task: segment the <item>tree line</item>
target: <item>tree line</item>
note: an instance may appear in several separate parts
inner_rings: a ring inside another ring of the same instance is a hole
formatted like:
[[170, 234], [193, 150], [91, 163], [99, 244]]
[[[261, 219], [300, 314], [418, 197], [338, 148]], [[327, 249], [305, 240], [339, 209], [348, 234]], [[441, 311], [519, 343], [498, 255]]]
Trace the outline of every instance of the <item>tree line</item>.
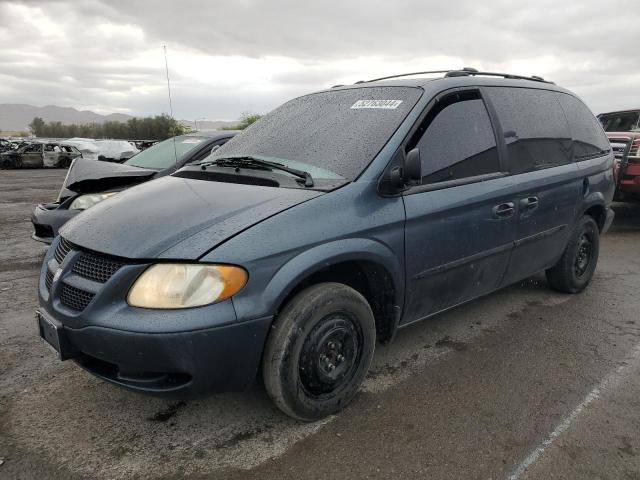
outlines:
[[64, 138], [78, 137], [102, 139], [155, 140], [163, 140], [170, 137], [187, 133], [188, 129], [166, 114], [157, 116], [141, 118], [133, 118], [125, 122], [115, 121], [107, 121], [103, 123], [77, 124], [63, 124], [59, 121], [45, 122], [41, 117], [35, 117], [29, 125], [31, 132], [37, 137]]
[[260, 119], [264, 115], [249, 112], [245, 112], [241, 114], [240, 120], [238, 124], [229, 126], [223, 127], [223, 130], [242, 130], [246, 128]]

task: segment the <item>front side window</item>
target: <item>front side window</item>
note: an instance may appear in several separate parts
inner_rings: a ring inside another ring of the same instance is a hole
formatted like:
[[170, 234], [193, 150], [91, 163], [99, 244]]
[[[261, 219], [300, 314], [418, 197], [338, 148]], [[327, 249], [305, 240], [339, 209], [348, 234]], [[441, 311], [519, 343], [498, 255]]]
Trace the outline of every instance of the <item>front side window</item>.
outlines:
[[423, 184], [430, 184], [461, 179], [500, 172], [500, 167], [495, 138], [490, 119], [484, 104], [477, 92], [455, 93], [441, 101], [427, 116], [428, 126], [416, 145], [420, 150], [422, 162]]
[[43, 148], [41, 144], [31, 144], [33, 145], [29, 145], [24, 149], [24, 153], [37, 153], [42, 152], [42, 148]]
[[545, 90], [509, 87], [488, 87], [487, 93], [499, 117], [507, 146], [509, 167], [512, 174], [518, 174], [572, 163], [571, 152], [572, 145], [571, 134], [567, 120], [554, 92]]

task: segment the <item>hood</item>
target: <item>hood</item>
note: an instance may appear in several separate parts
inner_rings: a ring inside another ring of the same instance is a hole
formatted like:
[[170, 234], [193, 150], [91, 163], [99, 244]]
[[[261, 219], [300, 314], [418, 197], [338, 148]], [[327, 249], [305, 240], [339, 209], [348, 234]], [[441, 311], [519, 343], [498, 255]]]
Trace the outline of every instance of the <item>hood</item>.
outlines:
[[64, 194], [65, 189], [77, 193], [97, 193], [138, 183], [149, 179], [155, 175], [157, 171], [128, 165], [108, 162], [90, 160], [82, 158], [78, 158], [74, 160], [68, 172], [62, 187], [60, 198], [65, 197], [71, 194]]
[[62, 236], [73, 243], [85, 248], [111, 255], [134, 259], [147, 259], [151, 258], [195, 260], [228, 238], [277, 213], [322, 194], [316, 191], [217, 182], [168, 176], [129, 189], [103, 201], [67, 222], [61, 230]]

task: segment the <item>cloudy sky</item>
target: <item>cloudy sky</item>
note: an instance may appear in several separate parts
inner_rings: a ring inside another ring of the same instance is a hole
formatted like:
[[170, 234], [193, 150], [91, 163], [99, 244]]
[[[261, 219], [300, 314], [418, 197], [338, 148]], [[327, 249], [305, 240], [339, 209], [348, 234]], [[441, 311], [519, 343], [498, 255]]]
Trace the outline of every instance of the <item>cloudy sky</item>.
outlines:
[[236, 119], [243, 111], [266, 112], [289, 98], [336, 84], [401, 72], [471, 66], [482, 69], [541, 75], [580, 94], [595, 112], [640, 106], [640, 6], [637, 0], [400, 0], [334, 1], [307, 2], [298, 0], [167, 1], [97, 0], [65, 1], [0, 1], [0, 103], [54, 104], [98, 111], [150, 115], [168, 112], [162, 45], [167, 45], [175, 116], [182, 119]]

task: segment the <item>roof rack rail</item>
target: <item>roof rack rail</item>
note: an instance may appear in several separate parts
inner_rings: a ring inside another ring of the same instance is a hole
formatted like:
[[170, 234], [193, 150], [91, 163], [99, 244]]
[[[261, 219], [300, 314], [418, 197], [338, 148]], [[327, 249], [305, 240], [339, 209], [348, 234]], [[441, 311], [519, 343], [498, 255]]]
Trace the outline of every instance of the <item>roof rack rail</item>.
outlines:
[[444, 77], [479, 76], [485, 76], [502, 77], [508, 79], [513, 79], [528, 80], [553, 84], [553, 82], [546, 80], [540, 76], [524, 76], [505, 73], [481, 71], [470, 67], [466, 67], [456, 70], [441, 70], [416, 72], [393, 75], [362, 81], [355, 82], [356, 84], [373, 82], [396, 78], [418, 75], [433, 74], [444, 74]]

